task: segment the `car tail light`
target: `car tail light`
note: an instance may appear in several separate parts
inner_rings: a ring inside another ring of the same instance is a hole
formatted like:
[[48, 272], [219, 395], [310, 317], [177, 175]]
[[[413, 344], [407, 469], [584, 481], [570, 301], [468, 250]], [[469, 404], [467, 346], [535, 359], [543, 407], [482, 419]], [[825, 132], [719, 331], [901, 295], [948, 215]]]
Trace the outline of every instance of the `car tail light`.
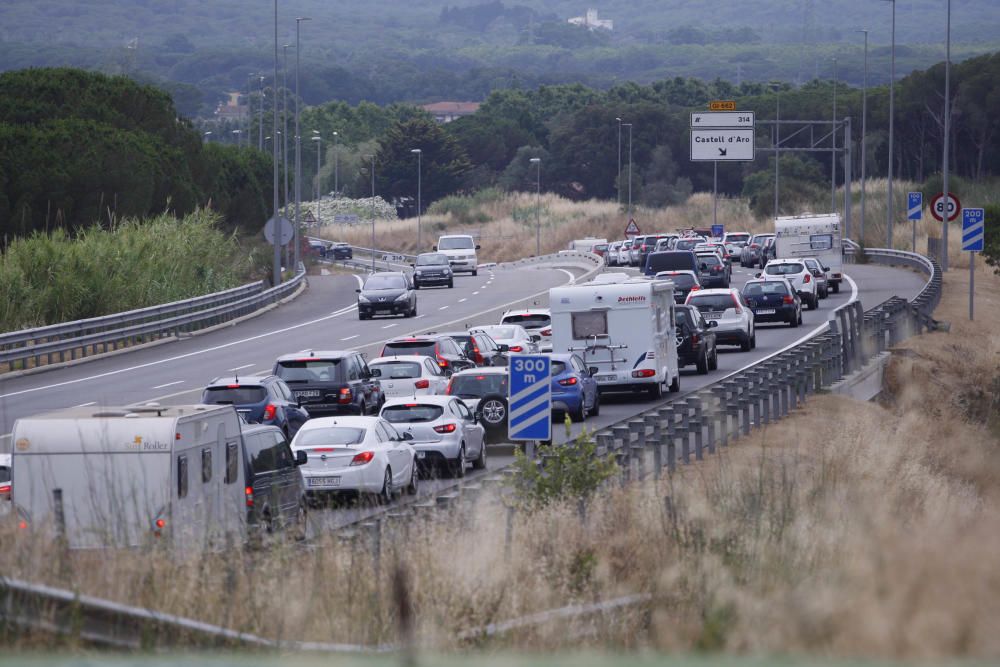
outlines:
[[11, 492], [11, 484], [6, 484], [4, 485], [0, 485], [0, 499], [5, 499], [9, 500]]
[[548, 328], [545, 328], [540, 331], [540, 335], [545, 336], [550, 336], [552, 335], [552, 331], [551, 327], [546, 327]]
[[692, 347], [696, 347], [698, 344], [700, 340], [698, 334], [692, 334], [691, 339]]
[[228, 387], [226, 388], [233, 389], [240, 388], [241, 385], [239, 384], [230, 384], [226, 386]]
[[250, 485], [245, 488], [245, 503], [246, 507], [254, 507], [254, 496], [253, 489]]
[[359, 453], [355, 455], [349, 466], [364, 465], [372, 461], [374, 457], [374, 451], [365, 451]]
[[352, 392], [349, 387], [345, 387], [340, 389], [339, 393], [338, 402], [341, 404], [348, 404], [352, 402], [353, 398]]
[[23, 519], [18, 522], [18, 528], [23, 530], [28, 528], [28, 522]]
[[485, 362], [478, 347], [474, 342], [472, 348], [473, 355], [475, 360], [477, 364], [481, 364]]
[[452, 433], [457, 430], [457, 425], [453, 423], [448, 423], [446, 424], [440, 425], [433, 427], [434, 431], [441, 434]]
[[632, 378], [647, 378], [655, 376], [656, 371], [652, 369], [642, 369], [640, 370], [636, 370], [632, 372]]
[[523, 351], [523, 347], [518, 345], [513, 346], [509, 347], [509, 351], [512, 352], [519, 353]]
[[413, 384], [416, 389], [428, 389], [430, 385], [429, 380], [425, 379], [420, 379]]
[[731, 295], [734, 306], [735, 311], [738, 315], [742, 313], [742, 309], [735, 295]]
[[806, 284], [810, 283], [811, 278], [809, 274], [807, 273], [806, 273], [803, 278], [803, 283]]
[[752, 243], [750, 246], [751, 249], [757, 249], [761, 246], [760, 245], [756, 243]]
[[276, 406], [273, 404], [267, 404], [264, 409], [263, 418], [265, 420], [273, 420], [276, 416]]
[[792, 296], [788, 295], [783, 295], [782, 300], [783, 304], [793, 304], [794, 300]]
[[573, 386], [578, 384], [578, 378], [574, 376], [572, 377], [566, 378], [558, 381], [558, 384], [564, 386]]
[[452, 379], [450, 380], [449, 380], [448, 384], [445, 390], [445, 395], [451, 395], [452, 393], [453, 384], [454, 380]]
[[717, 265], [712, 267], [711, 268], [711, 272], [716, 273], [720, 271], [721, 271], [722, 267]]
[[701, 289], [699, 285], [694, 285], [690, 288], [689, 292], [697, 291]]

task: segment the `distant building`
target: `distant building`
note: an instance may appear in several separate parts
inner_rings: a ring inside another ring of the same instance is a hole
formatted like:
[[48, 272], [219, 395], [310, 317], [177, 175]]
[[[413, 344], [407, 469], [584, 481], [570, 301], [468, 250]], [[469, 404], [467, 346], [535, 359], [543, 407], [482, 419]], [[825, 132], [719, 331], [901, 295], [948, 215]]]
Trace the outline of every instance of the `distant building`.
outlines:
[[227, 101], [218, 105], [214, 113], [217, 120], [223, 121], [228, 120], [233, 120], [238, 121], [246, 119], [248, 110], [246, 105], [240, 103], [241, 94], [238, 92], [229, 92]]
[[424, 105], [421, 108], [431, 114], [438, 123], [447, 123], [461, 117], [473, 114], [481, 107], [480, 103], [476, 102], [440, 102]]
[[580, 26], [585, 27], [592, 31], [599, 29], [607, 30], [609, 31], [613, 30], [613, 20], [603, 19], [598, 19], [598, 10], [592, 8], [587, 10], [586, 15], [582, 17], [575, 17], [568, 19], [568, 23]]

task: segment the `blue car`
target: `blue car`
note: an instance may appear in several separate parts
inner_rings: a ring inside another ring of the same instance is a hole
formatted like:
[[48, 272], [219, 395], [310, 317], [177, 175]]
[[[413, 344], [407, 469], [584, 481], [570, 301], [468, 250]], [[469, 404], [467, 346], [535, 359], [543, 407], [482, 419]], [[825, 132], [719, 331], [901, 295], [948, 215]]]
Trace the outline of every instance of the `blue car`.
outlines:
[[276, 426], [281, 429], [286, 438], [290, 440], [310, 417], [308, 411], [300, 405], [285, 382], [274, 375], [265, 376], [222, 377], [214, 379], [203, 392], [202, 404], [231, 404], [247, 423], [257, 423]]
[[550, 354], [552, 368], [551, 375], [552, 408], [554, 412], [568, 413], [573, 422], [583, 422], [588, 415], [598, 415], [600, 408], [600, 397], [597, 383], [579, 355], [571, 354]]

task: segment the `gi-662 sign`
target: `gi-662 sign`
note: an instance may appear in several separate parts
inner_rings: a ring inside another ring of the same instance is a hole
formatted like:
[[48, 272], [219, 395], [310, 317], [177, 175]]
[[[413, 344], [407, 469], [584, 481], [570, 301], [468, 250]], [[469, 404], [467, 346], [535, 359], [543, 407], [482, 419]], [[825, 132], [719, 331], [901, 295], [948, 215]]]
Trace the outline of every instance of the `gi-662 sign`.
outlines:
[[511, 355], [508, 410], [509, 416], [509, 441], [551, 440], [551, 362], [548, 356], [530, 355]]

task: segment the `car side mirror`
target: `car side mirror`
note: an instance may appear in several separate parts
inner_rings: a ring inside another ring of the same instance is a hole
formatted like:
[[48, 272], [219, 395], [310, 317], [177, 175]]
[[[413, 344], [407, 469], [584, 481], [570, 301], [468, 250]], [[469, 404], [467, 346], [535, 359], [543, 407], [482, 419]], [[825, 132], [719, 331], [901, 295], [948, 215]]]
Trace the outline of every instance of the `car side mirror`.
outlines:
[[825, 273], [825, 271], [829, 271], [831, 269], [827, 266], [823, 266], [822, 269]]
[[295, 465], [300, 466], [304, 465], [308, 463], [308, 456], [306, 452], [301, 450], [295, 452]]
[[718, 326], [719, 322], [715, 320], [711, 320], [707, 321], [707, 327], [710, 328], [714, 328]]
[[413, 440], [414, 438], [412, 434], [412, 433], [408, 432], [403, 432], [401, 435], [401, 439], [408, 442]]
[[481, 249], [481, 245], [477, 244], [475, 246], [475, 250], [479, 250]]
[[762, 273], [759, 272], [755, 274], [756, 279], [757, 278], [761, 278], [762, 274]]
[[438, 246], [437, 245], [433, 245], [435, 246], [432, 246], [432, 250], [436, 252], [438, 250]]
[[498, 350], [500, 352], [509, 352], [509, 345], [505, 344], [497, 344]]
[[706, 271], [708, 267], [707, 268], [707, 264], [703, 263], [702, 262], [699, 266], [699, 270], [704, 271]]
[[370, 373], [371, 377], [376, 378], [380, 378], [382, 375], [381, 369], [376, 368], [374, 369], [370, 369]]
[[599, 368], [597, 367], [589, 367], [588, 370], [589, 374], [593, 377], [594, 376], [599, 372]]
[[359, 288], [354, 291], [357, 291], [355, 292], [359, 294], [363, 291]]

